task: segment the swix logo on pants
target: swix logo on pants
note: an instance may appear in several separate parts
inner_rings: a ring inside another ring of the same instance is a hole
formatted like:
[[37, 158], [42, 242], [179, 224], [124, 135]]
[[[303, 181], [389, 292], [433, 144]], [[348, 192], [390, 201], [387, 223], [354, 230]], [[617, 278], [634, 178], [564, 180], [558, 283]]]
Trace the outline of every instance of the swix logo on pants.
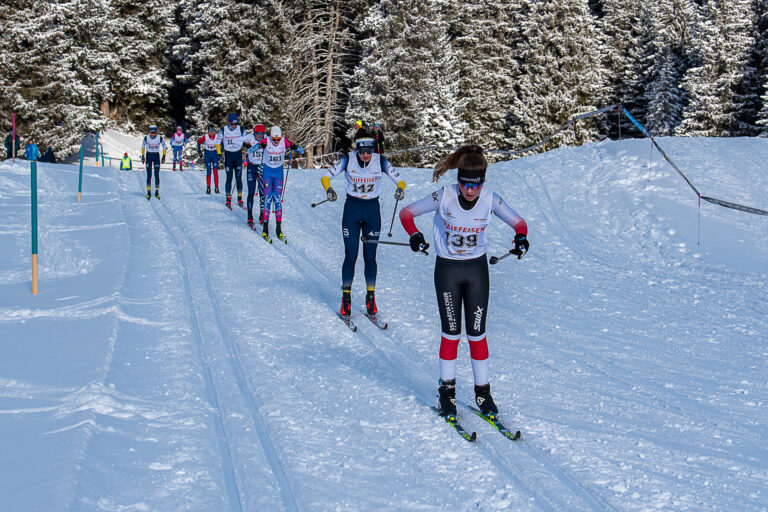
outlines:
[[484, 309], [479, 306], [478, 305], [477, 309], [474, 314], [474, 322], [473, 326], [476, 331], [480, 331], [481, 323], [483, 314], [483, 310]]

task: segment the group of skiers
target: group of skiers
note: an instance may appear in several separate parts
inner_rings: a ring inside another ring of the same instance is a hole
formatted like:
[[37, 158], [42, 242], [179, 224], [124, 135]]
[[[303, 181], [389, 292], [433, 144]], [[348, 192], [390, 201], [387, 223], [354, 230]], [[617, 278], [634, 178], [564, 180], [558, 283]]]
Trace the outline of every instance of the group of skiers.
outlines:
[[[410, 238], [408, 244], [414, 252], [426, 252], [430, 245], [416, 225], [415, 217], [434, 211], [432, 227], [436, 256], [434, 281], [441, 326], [439, 354], [440, 379], [438, 408], [441, 416], [451, 423], [456, 422], [457, 411], [455, 394], [458, 345], [461, 337], [463, 314], [474, 376], [475, 402], [479, 411], [489, 420], [496, 421], [498, 410], [490, 391], [489, 351], [485, 331], [489, 298], [488, 243], [485, 232], [493, 213], [514, 230], [513, 248], [509, 252], [521, 258], [528, 251], [527, 224], [500, 196], [484, 187], [488, 163], [479, 145], [464, 145], [435, 165], [432, 182], [437, 182], [448, 170], [457, 169], [456, 182], [438, 189], [401, 210], [398, 217]], [[338, 315], [351, 327], [352, 286], [359, 249], [362, 241], [366, 294], [364, 315], [379, 325], [375, 293], [377, 270], [376, 254], [381, 230], [379, 196], [382, 190], [381, 179], [385, 174], [395, 185], [394, 197], [398, 203], [405, 198], [406, 182], [383, 154], [384, 142], [378, 122], [371, 131], [358, 120], [352, 149], [326, 171], [320, 180], [329, 202], [337, 201], [338, 195], [331, 185], [331, 179], [344, 174], [346, 195], [341, 222], [345, 253], [341, 271], [341, 304]], [[242, 207], [242, 146], [247, 145], [247, 224], [254, 230], [253, 205], [255, 191], [259, 192], [259, 222], [262, 226], [262, 237], [271, 242], [268, 228], [270, 212], [274, 206], [277, 238], [286, 240], [281, 230], [282, 210], [283, 167], [287, 152], [304, 153], [304, 149], [282, 136], [280, 126], [273, 126], [267, 137], [265, 126], [259, 123], [248, 133], [240, 126], [237, 114], [229, 114], [226, 126], [218, 130], [211, 124], [207, 133], [197, 140], [198, 152], [206, 164], [206, 193], [211, 194], [211, 173], [214, 178], [215, 193], [219, 194], [218, 169], [222, 148], [226, 173], [226, 205], [231, 209], [233, 177], [237, 191], [238, 204]], [[147, 164], [147, 198], [150, 198], [151, 172], [154, 166], [156, 195], [159, 199], [159, 163], [165, 159], [166, 145], [153, 125], [142, 143], [142, 159]], [[179, 127], [174, 137], [174, 171], [178, 152], [178, 160], [186, 139]]]
[[[457, 183], [439, 189], [402, 209], [399, 215], [402, 225], [410, 237], [409, 246], [415, 252], [425, 252], [429, 245], [415, 224], [414, 217], [434, 211], [433, 237], [437, 253], [434, 275], [435, 288], [441, 322], [440, 360], [439, 412], [447, 421], [455, 422], [457, 413], [455, 393], [458, 344], [461, 336], [462, 312], [464, 316], [474, 376], [476, 406], [484, 416], [495, 422], [498, 410], [490, 392], [489, 355], [485, 331], [489, 297], [488, 244], [485, 233], [492, 212], [515, 231], [514, 248], [509, 251], [520, 258], [528, 251], [527, 224], [499, 195], [483, 187], [488, 163], [480, 146], [467, 144], [436, 164], [432, 182], [437, 182], [448, 170], [457, 169]], [[344, 173], [346, 196], [342, 218], [342, 235], [344, 240], [345, 256], [342, 266], [342, 296], [339, 314], [348, 326], [351, 314], [351, 290], [360, 239], [363, 243], [364, 274], [366, 285], [365, 314], [375, 322], [378, 311], [375, 299], [376, 273], [376, 251], [380, 235], [381, 221], [379, 202], [382, 175], [386, 174], [395, 184], [394, 197], [398, 202], [404, 198], [406, 185], [400, 174], [385, 157], [376, 152], [376, 133], [359, 126], [355, 136], [355, 148], [329, 169], [320, 180], [330, 202], [339, 198], [329, 182], [337, 175]]]

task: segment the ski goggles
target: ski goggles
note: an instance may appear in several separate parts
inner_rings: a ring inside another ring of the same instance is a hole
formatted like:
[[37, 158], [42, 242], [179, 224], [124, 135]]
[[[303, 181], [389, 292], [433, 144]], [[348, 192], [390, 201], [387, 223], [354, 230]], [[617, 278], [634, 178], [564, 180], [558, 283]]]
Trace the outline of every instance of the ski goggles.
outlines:
[[364, 139], [360, 139], [356, 140], [356, 151], [361, 154], [369, 154], [373, 152], [374, 143], [374, 139], [370, 138], [366, 138]]
[[470, 181], [465, 180], [461, 179], [458, 179], [458, 183], [463, 187], [470, 190], [482, 187], [485, 178], [474, 178]]

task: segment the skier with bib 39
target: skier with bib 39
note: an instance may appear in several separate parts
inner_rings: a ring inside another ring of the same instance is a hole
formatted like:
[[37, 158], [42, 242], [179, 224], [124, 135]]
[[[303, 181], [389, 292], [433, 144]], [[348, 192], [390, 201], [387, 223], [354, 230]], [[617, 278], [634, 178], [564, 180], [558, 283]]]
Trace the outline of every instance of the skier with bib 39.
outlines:
[[303, 148], [283, 137], [280, 126], [273, 126], [270, 131], [270, 136], [262, 140], [260, 144], [263, 150], [262, 173], [265, 200], [263, 210], [263, 228], [262, 237], [269, 240], [269, 222], [270, 212], [273, 203], [276, 222], [276, 235], [281, 241], [285, 238], [281, 228], [282, 214], [282, 207], [281, 200], [284, 182], [283, 167], [287, 151], [295, 151], [299, 154], [304, 154]]
[[216, 131], [214, 125], [209, 125], [207, 135], [204, 135], [198, 139], [197, 144], [198, 155], [202, 157], [204, 149], [204, 161], [206, 169], [206, 194], [211, 194], [211, 175], [213, 172], [215, 191], [216, 195], [220, 193], [219, 188], [218, 168], [219, 164], [219, 158], [221, 154], [221, 144], [222, 142], [221, 133]]
[[188, 139], [181, 126], [176, 126], [176, 132], [170, 137], [170, 144], [173, 151], [173, 171], [176, 171], [176, 164], [179, 163], [179, 171], [183, 171], [183, 164], [182, 155], [183, 149], [186, 144]]
[[238, 200], [238, 205], [243, 207], [242, 192], [243, 188], [242, 179], [242, 167], [243, 163], [242, 152], [243, 138], [245, 135], [245, 130], [239, 124], [239, 120], [237, 114], [231, 113], [228, 117], [228, 124], [220, 130], [221, 136], [223, 141], [224, 151], [224, 160], [226, 175], [226, 204], [231, 210], [232, 181], [234, 176], [236, 184]]
[[[149, 127], [149, 134], [143, 138], [141, 153], [141, 160], [146, 166], [147, 178], [146, 182], [147, 192], [146, 196], [148, 200], [151, 198], [151, 181], [153, 168], [154, 168], [155, 184], [155, 197], [160, 200], [159, 188], [160, 180], [160, 164], [165, 162], [167, 148], [163, 137], [157, 133], [157, 128], [154, 124]], [[160, 151], [162, 147], [162, 159], [160, 156]]]
[[410, 244], [413, 251], [425, 250], [429, 245], [415, 224], [414, 217], [434, 211], [433, 233], [437, 254], [434, 273], [434, 280], [441, 323], [439, 408], [442, 417], [456, 417], [455, 391], [457, 350], [461, 336], [462, 307], [465, 321], [474, 377], [476, 403], [481, 413], [493, 419], [499, 412], [490, 393], [488, 350], [485, 332], [489, 295], [489, 273], [486, 255], [488, 244], [485, 233], [492, 213], [515, 230], [513, 253], [521, 257], [529, 248], [526, 222], [497, 194], [483, 187], [488, 164], [479, 145], [468, 145], [460, 148], [437, 164], [433, 173], [434, 183], [449, 169], [458, 169], [457, 183], [442, 188], [402, 209], [399, 215], [403, 226], [410, 236]]
[[[351, 289], [360, 242], [361, 234], [369, 240], [375, 241], [379, 239], [381, 224], [379, 201], [382, 174], [386, 174], [397, 185], [394, 195], [397, 200], [403, 199], [406, 184], [398, 172], [385, 157], [374, 153], [374, 136], [369, 130], [363, 129], [357, 131], [355, 141], [355, 150], [342, 157], [340, 161], [331, 167], [320, 180], [330, 201], [335, 201], [338, 196], [331, 186], [330, 181], [336, 176], [343, 173], [345, 177], [346, 198], [342, 218], [342, 231], [345, 250], [345, 255], [342, 267], [342, 298], [340, 312], [341, 318], [349, 318], [351, 311]], [[366, 310], [369, 316], [376, 315], [375, 289], [377, 272], [376, 253], [377, 243], [363, 243], [363, 257], [365, 266], [366, 296]]]

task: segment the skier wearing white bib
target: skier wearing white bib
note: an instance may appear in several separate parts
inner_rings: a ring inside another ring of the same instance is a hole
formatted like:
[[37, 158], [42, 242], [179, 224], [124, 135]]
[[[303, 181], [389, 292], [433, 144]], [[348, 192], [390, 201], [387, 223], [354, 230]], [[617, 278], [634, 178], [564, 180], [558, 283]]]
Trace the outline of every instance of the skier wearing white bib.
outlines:
[[284, 181], [284, 165], [286, 158], [286, 152], [295, 151], [299, 154], [304, 154], [304, 149], [293, 142], [282, 136], [282, 132], [280, 126], [272, 126], [269, 137], [262, 139], [260, 146], [263, 151], [261, 157], [261, 179], [263, 183], [263, 190], [264, 202], [262, 210], [262, 236], [265, 240], [269, 240], [269, 222], [272, 205], [274, 206], [276, 224], [275, 233], [278, 239], [285, 241], [286, 240], [281, 228], [282, 216], [282, 201]]
[[499, 195], [483, 187], [487, 165], [481, 146], [469, 145], [460, 148], [437, 164], [433, 174], [434, 183], [449, 169], [458, 169], [458, 183], [444, 187], [402, 209], [399, 215], [403, 226], [410, 236], [410, 244], [413, 251], [425, 250], [429, 245], [415, 224], [414, 217], [430, 212], [435, 212], [433, 223], [434, 242], [437, 253], [434, 274], [434, 280], [441, 323], [439, 408], [442, 417], [455, 417], [457, 413], [455, 402], [456, 366], [458, 345], [461, 337], [462, 306], [474, 376], [476, 404], [482, 413], [492, 419], [499, 413], [490, 393], [488, 351], [485, 330], [489, 296], [489, 274], [486, 253], [489, 246], [485, 234], [492, 212], [515, 230], [513, 253], [520, 257], [528, 251], [527, 224]]
[[[160, 179], [160, 164], [165, 162], [165, 157], [167, 149], [165, 142], [162, 136], [157, 133], [157, 127], [153, 125], [149, 127], [149, 134], [143, 138], [141, 150], [141, 160], [146, 166], [147, 178], [146, 182], [147, 192], [147, 199], [149, 200], [151, 196], [151, 180], [154, 167], [155, 187], [155, 198], [160, 199], [159, 189]], [[159, 153], [162, 148], [162, 159]]]
[[225, 188], [226, 190], [226, 206], [231, 209], [232, 183], [234, 174], [239, 206], [243, 207], [242, 193], [243, 189], [242, 174], [243, 159], [242, 154], [243, 139], [245, 136], [245, 130], [240, 126], [237, 114], [231, 113], [228, 117], [228, 124], [222, 128], [220, 132], [224, 151], [224, 159], [226, 178]]
[[[398, 172], [385, 157], [373, 152], [375, 143], [374, 134], [365, 128], [358, 130], [355, 140], [356, 151], [351, 151], [329, 169], [320, 180], [330, 201], [336, 201], [337, 195], [330, 184], [330, 180], [343, 172], [345, 179], [346, 198], [342, 220], [342, 229], [345, 251], [345, 256], [342, 268], [342, 299], [339, 315], [347, 319], [351, 314], [351, 290], [362, 231], [362, 235], [373, 242], [379, 239], [381, 224], [381, 217], [378, 197], [380, 193], [382, 174], [386, 174], [396, 185], [395, 198], [400, 201], [404, 196], [405, 184]], [[366, 296], [366, 310], [369, 316], [376, 315], [375, 289], [377, 270], [376, 255], [377, 243], [364, 243], [363, 256], [365, 266]]]
[[175, 133], [170, 136], [170, 144], [173, 151], [173, 171], [176, 171], [176, 164], [179, 163], [179, 171], [183, 171], [183, 167], [182, 152], [188, 140], [187, 136], [183, 132], [183, 128], [177, 125]]

